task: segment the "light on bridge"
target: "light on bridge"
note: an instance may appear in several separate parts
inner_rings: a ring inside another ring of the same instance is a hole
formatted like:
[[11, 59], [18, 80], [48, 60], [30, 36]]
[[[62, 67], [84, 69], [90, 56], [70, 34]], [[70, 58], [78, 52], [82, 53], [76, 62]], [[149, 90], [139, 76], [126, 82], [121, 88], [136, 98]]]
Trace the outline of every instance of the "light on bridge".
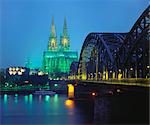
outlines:
[[130, 68], [131, 72], [133, 69], [134, 68]]
[[118, 75], [118, 80], [121, 80], [122, 76], [122, 74], [120, 72]]
[[120, 92], [122, 91], [119, 89], [117, 89], [118, 94]]
[[96, 96], [96, 93], [94, 92], [92, 92], [92, 96]]

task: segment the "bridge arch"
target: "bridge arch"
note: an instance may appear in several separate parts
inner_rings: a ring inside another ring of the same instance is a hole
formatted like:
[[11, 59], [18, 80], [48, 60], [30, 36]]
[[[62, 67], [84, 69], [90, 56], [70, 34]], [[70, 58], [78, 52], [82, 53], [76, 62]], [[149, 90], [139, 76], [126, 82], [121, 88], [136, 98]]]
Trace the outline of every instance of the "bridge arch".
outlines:
[[128, 34], [122, 45], [119, 49], [118, 54], [119, 52], [117, 59], [116, 59], [119, 65], [118, 64], [118, 68], [122, 70], [124, 75], [123, 77], [126, 78], [132, 77], [137, 78], [150, 77], [150, 76], [147, 76], [149, 68], [149, 55], [150, 37], [149, 26], [150, 22], [149, 15], [150, 6], [148, 6], [148, 7], [142, 14], [138, 19]]
[[95, 80], [100, 79], [107, 79], [108, 76], [110, 76], [110, 72], [111, 73], [117, 69], [116, 60], [115, 62], [116, 53], [115, 53], [117, 48], [118, 49], [121, 44], [123, 44], [124, 38], [125, 40], [126, 33], [90, 33], [86, 38], [84, 42], [81, 50], [79, 62], [78, 69], [78, 74], [80, 77], [80, 79], [92, 79], [94, 78]]
[[96, 80], [101, 79], [115, 78], [119, 78], [119, 74], [121, 74], [120, 76], [124, 78], [136, 77], [150, 77], [149, 68], [150, 70], [149, 59], [149, 51], [150, 39], [149, 41], [150, 36], [149, 23], [150, 25], [149, 18], [149, 11], [150, 7], [148, 5], [148, 7], [142, 14], [128, 33], [92, 33], [88, 34], [83, 44], [80, 55], [78, 69], [78, 75], [80, 79], [85, 79], [83, 80], [91, 79], [91, 78]]

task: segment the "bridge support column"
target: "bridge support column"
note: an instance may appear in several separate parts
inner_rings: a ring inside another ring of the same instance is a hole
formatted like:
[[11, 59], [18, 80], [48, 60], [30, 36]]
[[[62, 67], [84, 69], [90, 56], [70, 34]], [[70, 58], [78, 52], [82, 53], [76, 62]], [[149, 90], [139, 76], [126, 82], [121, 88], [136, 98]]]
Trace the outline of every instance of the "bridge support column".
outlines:
[[122, 78], [121, 68], [120, 70], [119, 68], [118, 76], [118, 80], [121, 80]]
[[68, 84], [68, 98], [74, 98], [74, 85], [70, 84]]
[[112, 77], [114, 80], [115, 78], [115, 72], [113, 72]]
[[124, 78], [127, 78], [128, 77], [128, 73], [127, 69], [125, 69], [124, 74]]
[[105, 71], [103, 71], [102, 76], [102, 80], [105, 80], [106, 79], [105, 75]]
[[138, 74], [137, 67], [135, 69], [135, 78], [138, 78]]
[[103, 71], [102, 76], [102, 80], [108, 80], [109, 78], [108, 74], [108, 70], [106, 68], [106, 71]]
[[108, 80], [109, 78], [108, 74], [108, 70], [106, 68], [106, 79], [104, 80]]

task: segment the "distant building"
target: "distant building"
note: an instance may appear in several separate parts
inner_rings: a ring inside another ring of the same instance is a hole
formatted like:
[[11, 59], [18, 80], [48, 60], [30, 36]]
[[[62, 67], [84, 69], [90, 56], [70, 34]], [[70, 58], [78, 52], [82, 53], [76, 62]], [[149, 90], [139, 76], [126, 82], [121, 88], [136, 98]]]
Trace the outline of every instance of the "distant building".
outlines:
[[13, 84], [20, 84], [20, 81], [25, 81], [27, 78], [28, 80], [29, 74], [30, 69], [25, 67], [10, 67], [6, 69], [6, 82]]
[[[61, 77], [61, 74], [69, 74], [70, 70], [70, 66], [73, 61], [77, 61], [78, 59], [78, 55], [77, 51], [71, 51], [70, 48], [70, 40], [67, 32], [67, 28], [66, 17], [64, 21], [63, 33], [60, 37], [60, 43], [58, 46], [57, 39], [57, 38], [55, 30], [54, 19], [52, 18], [51, 32], [50, 35], [48, 43], [48, 48], [43, 54], [43, 68], [42, 66], [43, 71], [49, 74], [49, 76], [53, 76]], [[58, 75], [59, 73], [59, 76]]]
[[10, 84], [13, 85], [29, 85], [27, 84], [36, 85], [43, 85], [47, 83], [48, 79], [48, 75], [43, 73], [43, 72], [38, 69], [31, 69], [24, 67], [10, 67], [6, 69], [6, 79], [5, 81]]
[[28, 76], [29, 74], [29, 68], [23, 67], [10, 67], [6, 69], [6, 75], [7, 77], [12, 76]]

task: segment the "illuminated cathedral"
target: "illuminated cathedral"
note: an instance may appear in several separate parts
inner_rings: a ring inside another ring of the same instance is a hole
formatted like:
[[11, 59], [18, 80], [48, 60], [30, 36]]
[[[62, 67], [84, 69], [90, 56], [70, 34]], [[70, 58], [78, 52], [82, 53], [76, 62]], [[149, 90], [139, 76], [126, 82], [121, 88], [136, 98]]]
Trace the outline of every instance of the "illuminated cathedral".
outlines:
[[43, 71], [49, 74], [49, 76], [60, 76], [57, 74], [68, 74], [70, 71], [70, 67], [71, 63], [78, 60], [78, 55], [77, 51], [71, 51], [70, 48], [70, 40], [67, 31], [67, 26], [66, 17], [64, 20], [63, 32], [61, 36], [60, 37], [60, 42], [58, 45], [57, 41], [57, 37], [54, 22], [54, 18], [52, 18], [51, 30], [50, 33], [47, 49], [43, 54]]

